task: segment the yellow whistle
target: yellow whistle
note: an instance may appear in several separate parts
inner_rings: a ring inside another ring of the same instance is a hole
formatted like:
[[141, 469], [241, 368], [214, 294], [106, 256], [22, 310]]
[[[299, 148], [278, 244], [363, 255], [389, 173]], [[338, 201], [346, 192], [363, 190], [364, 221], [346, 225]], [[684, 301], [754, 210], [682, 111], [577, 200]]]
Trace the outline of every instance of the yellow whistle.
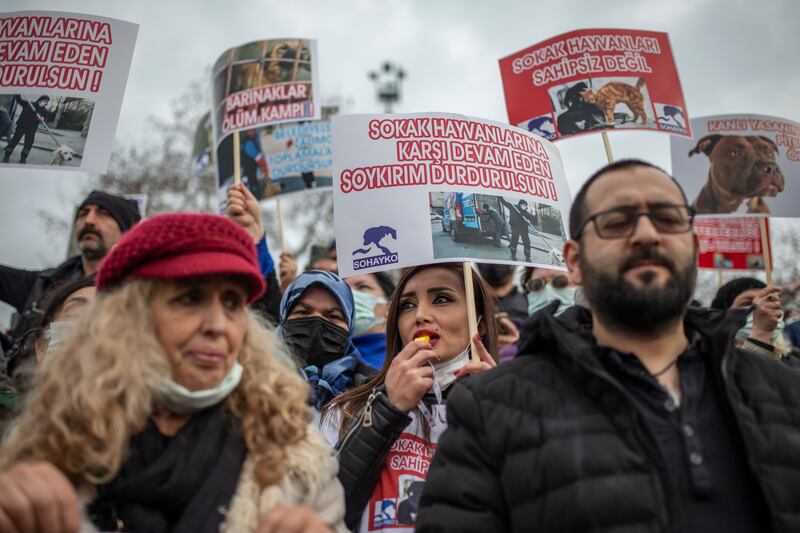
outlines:
[[430, 342], [430, 336], [421, 336], [414, 339], [416, 341]]

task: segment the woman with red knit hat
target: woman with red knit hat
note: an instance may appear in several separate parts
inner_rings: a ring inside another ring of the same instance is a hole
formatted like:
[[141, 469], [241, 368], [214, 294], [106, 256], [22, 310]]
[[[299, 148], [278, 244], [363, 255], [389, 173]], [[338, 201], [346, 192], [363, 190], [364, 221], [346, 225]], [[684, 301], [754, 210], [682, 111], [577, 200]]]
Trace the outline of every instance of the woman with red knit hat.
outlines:
[[310, 425], [311, 413], [306, 401], [309, 389], [297, 372], [280, 358], [275, 338], [247, 306], [265, 291], [252, 238], [233, 222], [221, 216], [197, 214], [166, 214], [146, 220], [127, 233], [107, 257], [97, 274], [97, 298], [82, 316], [73, 336], [39, 368], [38, 383], [0, 449], [0, 531], [106, 531], [173, 532], [326, 531], [343, 529], [344, 502], [335, 462], [317, 430]]

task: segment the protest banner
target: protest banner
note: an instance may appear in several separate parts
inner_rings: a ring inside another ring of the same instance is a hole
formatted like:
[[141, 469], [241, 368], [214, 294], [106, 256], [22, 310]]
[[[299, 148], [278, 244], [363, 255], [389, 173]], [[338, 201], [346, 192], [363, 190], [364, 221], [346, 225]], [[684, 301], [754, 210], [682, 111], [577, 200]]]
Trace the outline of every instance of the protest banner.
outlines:
[[429, 263], [470, 261], [562, 267], [561, 249], [566, 238], [565, 225], [571, 200], [559, 152], [550, 142], [516, 127], [485, 120], [449, 114], [434, 113], [406, 115], [350, 115], [333, 117], [334, 173], [333, 185], [335, 229], [339, 274], [344, 276]]
[[[329, 120], [300, 122], [253, 129], [242, 132], [239, 153], [241, 157], [241, 174], [244, 181], [259, 200], [290, 193], [330, 187], [332, 179], [332, 150], [331, 127]], [[216, 152], [219, 200], [224, 201], [227, 188], [234, 182], [234, 142], [231, 134], [218, 146]]]
[[194, 133], [190, 165], [190, 175], [194, 178], [198, 178], [202, 176], [210, 170], [213, 171], [214, 158], [213, 157], [213, 137], [210, 112], [206, 112], [199, 120]]
[[139, 213], [141, 219], [145, 219], [147, 216], [147, 211], [149, 196], [147, 193], [133, 193], [124, 195], [124, 197], [135, 202], [136, 202]]
[[[583, 29], [559, 35], [499, 60], [509, 122], [552, 141], [578, 134], [625, 129], [640, 129], [663, 132], [692, 137], [682, 91], [667, 34], [656, 32], [620, 29]], [[605, 137], [608, 159], [613, 160]]]
[[800, 216], [800, 123], [785, 119], [753, 114], [731, 114], [691, 119], [694, 140], [671, 138], [671, 157], [673, 174], [683, 188], [689, 201], [700, 214], [752, 214], [791, 217]]
[[694, 230], [699, 239], [698, 262], [698, 268], [724, 270], [765, 270], [771, 253], [770, 248], [768, 224], [765, 224], [767, 239], [762, 239], [761, 220], [769, 220], [756, 217], [695, 217]]
[[0, 169], [8, 167], [23, 168], [46, 166], [50, 168], [104, 173], [107, 169], [138, 30], [138, 24], [91, 15], [48, 11], [22, 11], [0, 14], [0, 138], [6, 141], [5, 150], [0, 152]]
[[[220, 188], [234, 182], [238, 174], [259, 200], [285, 192], [285, 184], [271, 182], [276, 176], [267, 162], [267, 155], [292, 148], [291, 139], [264, 139], [264, 128], [290, 122], [318, 120], [321, 115], [318, 103], [318, 85], [316, 41], [307, 39], [274, 39], [253, 42], [227, 50], [216, 61], [212, 71], [212, 120], [214, 143], [217, 153], [217, 169]], [[238, 158], [242, 166], [234, 164]]]

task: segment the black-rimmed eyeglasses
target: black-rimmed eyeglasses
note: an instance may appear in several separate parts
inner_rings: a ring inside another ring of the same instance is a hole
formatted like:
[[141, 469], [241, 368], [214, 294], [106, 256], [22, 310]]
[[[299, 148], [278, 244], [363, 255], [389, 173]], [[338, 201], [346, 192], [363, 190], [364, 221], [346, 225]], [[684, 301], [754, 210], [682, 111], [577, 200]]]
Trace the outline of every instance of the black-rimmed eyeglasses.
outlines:
[[626, 207], [621, 207], [595, 214], [587, 218], [578, 231], [572, 238], [578, 240], [589, 223], [593, 221], [598, 237], [605, 239], [616, 239], [629, 237], [633, 234], [641, 216], [647, 216], [657, 231], [664, 234], [677, 234], [690, 231], [696, 211], [692, 207], [685, 205], [660, 205], [652, 208], [648, 211], [640, 211], [634, 208]]

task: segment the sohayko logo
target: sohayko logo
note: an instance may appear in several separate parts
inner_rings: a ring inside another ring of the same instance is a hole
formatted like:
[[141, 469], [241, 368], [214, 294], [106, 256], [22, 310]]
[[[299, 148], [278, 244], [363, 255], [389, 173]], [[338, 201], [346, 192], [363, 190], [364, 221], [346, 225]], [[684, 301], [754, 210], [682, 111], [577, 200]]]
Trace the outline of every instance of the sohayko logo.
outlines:
[[353, 270], [358, 270], [396, 263], [398, 262], [398, 254], [392, 251], [386, 246], [385, 241], [388, 237], [396, 241], [397, 237], [397, 233], [395, 229], [388, 226], [375, 226], [367, 229], [363, 235], [363, 239], [362, 248], [357, 249], [352, 252], [352, 256], [362, 256], [353, 259]]
[[663, 130], [682, 134], [686, 135], [688, 132], [686, 126], [686, 120], [682, 108], [678, 106], [670, 104], [664, 104], [656, 102], [654, 103], [656, 110], [657, 120], [659, 128]]

